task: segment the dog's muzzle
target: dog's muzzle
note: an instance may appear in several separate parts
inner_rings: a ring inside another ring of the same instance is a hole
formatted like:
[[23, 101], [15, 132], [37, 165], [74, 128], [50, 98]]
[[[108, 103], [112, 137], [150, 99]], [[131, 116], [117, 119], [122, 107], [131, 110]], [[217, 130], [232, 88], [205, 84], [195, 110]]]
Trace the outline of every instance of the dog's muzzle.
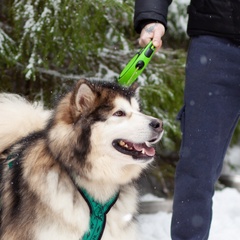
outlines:
[[134, 143], [129, 141], [125, 139], [118, 139], [114, 140], [112, 144], [115, 149], [120, 152], [124, 154], [132, 156], [135, 159], [141, 159], [146, 160], [151, 159], [153, 158], [155, 154], [155, 149], [151, 146], [154, 144], [158, 142], [161, 138], [163, 134], [163, 125], [162, 121], [158, 120], [159, 119], [153, 118], [149, 124], [152, 133], [150, 139], [142, 143]]

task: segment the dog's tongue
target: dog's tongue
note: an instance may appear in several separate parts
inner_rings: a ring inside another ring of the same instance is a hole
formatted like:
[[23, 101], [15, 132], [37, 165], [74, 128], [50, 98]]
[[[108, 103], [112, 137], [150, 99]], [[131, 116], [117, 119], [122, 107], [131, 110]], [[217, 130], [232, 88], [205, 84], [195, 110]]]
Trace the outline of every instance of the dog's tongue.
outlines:
[[134, 143], [133, 145], [135, 150], [140, 151], [138, 152], [142, 152], [149, 156], [154, 156], [155, 154], [155, 149], [153, 147], [149, 147], [144, 143], [138, 144]]

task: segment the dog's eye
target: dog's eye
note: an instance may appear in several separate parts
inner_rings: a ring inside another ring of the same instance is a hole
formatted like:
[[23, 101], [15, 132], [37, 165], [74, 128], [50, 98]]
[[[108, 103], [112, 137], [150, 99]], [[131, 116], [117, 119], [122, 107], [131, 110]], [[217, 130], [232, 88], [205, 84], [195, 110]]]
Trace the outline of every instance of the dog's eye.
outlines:
[[126, 116], [125, 112], [121, 110], [118, 111], [113, 114], [113, 116], [116, 116], [121, 117]]

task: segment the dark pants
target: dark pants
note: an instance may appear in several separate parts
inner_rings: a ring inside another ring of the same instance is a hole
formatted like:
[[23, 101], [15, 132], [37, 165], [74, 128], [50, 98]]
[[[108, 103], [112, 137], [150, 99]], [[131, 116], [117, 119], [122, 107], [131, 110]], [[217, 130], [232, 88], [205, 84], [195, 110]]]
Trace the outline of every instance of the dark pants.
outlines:
[[234, 130], [239, 118], [240, 112], [240, 45], [224, 39], [208, 36], [202, 36], [192, 38], [189, 50], [186, 69], [186, 80], [184, 106], [178, 116], [181, 121], [182, 137], [182, 144], [180, 152], [180, 159], [176, 171], [174, 199], [173, 213], [171, 230], [172, 240], [187, 240], [208, 239], [209, 232], [212, 216], [212, 197], [214, 193], [214, 186], [221, 172], [223, 160]]

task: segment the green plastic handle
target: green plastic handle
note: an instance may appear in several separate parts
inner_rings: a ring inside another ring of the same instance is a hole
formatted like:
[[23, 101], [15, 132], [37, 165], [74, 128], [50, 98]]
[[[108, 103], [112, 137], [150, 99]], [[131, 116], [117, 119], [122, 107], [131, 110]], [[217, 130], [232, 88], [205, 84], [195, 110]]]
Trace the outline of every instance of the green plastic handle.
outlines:
[[133, 83], [146, 67], [151, 59], [156, 49], [153, 45], [151, 40], [151, 42], [149, 42], [147, 46], [141, 49], [128, 63], [121, 73], [119, 77], [118, 82], [122, 85], [129, 86]]

